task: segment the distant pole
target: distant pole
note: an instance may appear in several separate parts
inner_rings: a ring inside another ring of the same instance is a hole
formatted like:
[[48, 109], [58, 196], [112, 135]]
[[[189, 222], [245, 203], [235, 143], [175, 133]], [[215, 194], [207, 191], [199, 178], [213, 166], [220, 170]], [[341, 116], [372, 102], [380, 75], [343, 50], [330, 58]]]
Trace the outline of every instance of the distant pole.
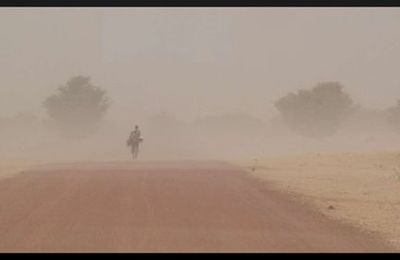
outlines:
[[254, 159], [253, 162], [252, 170], [254, 173], [256, 169], [257, 159]]

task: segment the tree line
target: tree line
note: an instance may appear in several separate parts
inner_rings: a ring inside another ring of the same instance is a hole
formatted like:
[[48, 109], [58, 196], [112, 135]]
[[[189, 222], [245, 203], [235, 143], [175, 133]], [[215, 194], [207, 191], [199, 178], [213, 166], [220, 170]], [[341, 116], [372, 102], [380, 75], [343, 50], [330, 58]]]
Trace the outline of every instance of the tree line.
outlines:
[[[346, 119], [360, 107], [355, 105], [353, 100], [348, 93], [346, 93], [342, 84], [338, 82], [322, 82], [309, 89], [300, 89], [296, 92], [292, 92], [278, 99], [273, 103], [286, 124], [291, 130], [301, 135], [313, 138], [322, 139], [335, 134]], [[65, 135], [71, 137], [84, 137], [92, 133], [103, 119], [111, 103], [106, 91], [99, 87], [92, 84], [90, 77], [82, 76], [77, 76], [70, 79], [62, 86], [44, 100], [43, 105], [46, 109], [48, 114], [60, 131]], [[385, 110], [387, 115], [386, 122], [391, 128], [400, 133], [400, 99], [395, 105]]]

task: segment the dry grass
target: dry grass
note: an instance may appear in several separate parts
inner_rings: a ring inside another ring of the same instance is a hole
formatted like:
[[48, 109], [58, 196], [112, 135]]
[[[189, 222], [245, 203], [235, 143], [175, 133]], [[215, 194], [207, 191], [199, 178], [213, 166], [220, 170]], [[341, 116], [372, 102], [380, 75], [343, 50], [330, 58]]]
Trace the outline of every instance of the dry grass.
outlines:
[[253, 172], [254, 161], [238, 162], [240, 166], [246, 169], [254, 176], [266, 180], [278, 189], [294, 193], [296, 197], [313, 206], [329, 217], [341, 220], [369, 231], [378, 232], [400, 250], [400, 152], [386, 152], [360, 153], [313, 154], [297, 156], [257, 159]]

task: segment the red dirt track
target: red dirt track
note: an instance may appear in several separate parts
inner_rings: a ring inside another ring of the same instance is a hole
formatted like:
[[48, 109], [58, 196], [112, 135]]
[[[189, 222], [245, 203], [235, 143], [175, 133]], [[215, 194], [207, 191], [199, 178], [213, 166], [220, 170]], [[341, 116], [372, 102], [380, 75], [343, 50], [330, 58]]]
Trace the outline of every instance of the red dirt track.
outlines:
[[343, 252], [392, 251], [383, 242], [377, 238], [348, 226], [326, 219], [322, 215], [292, 201], [285, 195], [269, 189], [266, 183], [262, 183], [230, 165], [217, 162], [142, 162], [132, 163], [90, 163], [49, 165], [23, 173], [11, 178], [0, 180], [0, 252], [182, 252]]

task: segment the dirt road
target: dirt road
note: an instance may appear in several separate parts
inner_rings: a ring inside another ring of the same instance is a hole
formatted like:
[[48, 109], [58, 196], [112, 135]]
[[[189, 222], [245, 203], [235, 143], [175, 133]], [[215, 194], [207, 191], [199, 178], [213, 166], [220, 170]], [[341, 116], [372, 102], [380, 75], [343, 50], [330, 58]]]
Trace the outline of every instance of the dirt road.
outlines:
[[326, 219], [322, 215], [292, 201], [285, 195], [268, 189], [267, 185], [256, 180], [239, 170], [227, 164], [216, 162], [185, 162], [90, 163], [49, 165], [23, 173], [11, 178], [0, 180], [0, 252], [117, 252], [255, 252], [342, 252], [391, 251], [382, 240], [348, 226]]

